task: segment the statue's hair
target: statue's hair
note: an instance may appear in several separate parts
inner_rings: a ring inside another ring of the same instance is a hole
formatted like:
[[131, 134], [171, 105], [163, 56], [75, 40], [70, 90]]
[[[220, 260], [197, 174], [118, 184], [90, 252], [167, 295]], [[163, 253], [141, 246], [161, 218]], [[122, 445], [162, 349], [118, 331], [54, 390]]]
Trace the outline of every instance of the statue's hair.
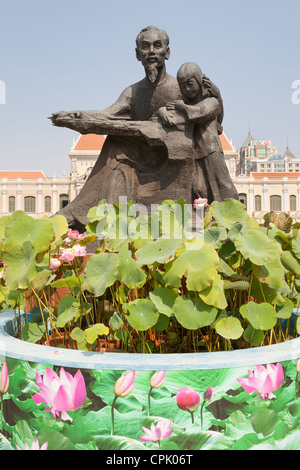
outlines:
[[167, 46], [169, 45], [169, 37], [165, 30], [159, 28], [155, 26], [149, 26], [147, 27], [142, 29], [138, 35], [137, 34], [136, 43], [137, 47], [139, 44], [141, 34], [147, 31], [152, 30], [158, 31], [163, 34], [164, 38], [164, 40]]
[[187, 80], [192, 77], [194, 77], [198, 82], [201, 86], [202, 80], [202, 71], [198, 64], [191, 62], [187, 62], [189, 63], [184, 63], [179, 69], [177, 73], [177, 79], [179, 83], [179, 84]]

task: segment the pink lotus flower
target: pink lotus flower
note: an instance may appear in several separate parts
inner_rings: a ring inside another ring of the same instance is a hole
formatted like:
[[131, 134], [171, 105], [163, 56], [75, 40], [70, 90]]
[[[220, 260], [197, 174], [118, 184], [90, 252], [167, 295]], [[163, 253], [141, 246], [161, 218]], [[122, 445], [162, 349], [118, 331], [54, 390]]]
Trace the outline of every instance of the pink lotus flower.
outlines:
[[7, 393], [9, 386], [9, 378], [7, 364], [5, 361], [1, 369], [0, 376], [0, 395], [3, 395]]
[[73, 261], [75, 257], [85, 256], [86, 254], [86, 247], [78, 244], [76, 244], [71, 248], [62, 248], [62, 253], [59, 259], [64, 262], [69, 262]]
[[263, 400], [267, 399], [276, 398], [273, 392], [279, 389], [283, 382], [284, 375], [283, 373], [283, 369], [280, 363], [277, 363], [277, 365], [269, 364], [265, 367], [261, 365], [256, 366], [255, 372], [248, 370], [248, 379], [243, 378], [237, 379], [240, 384], [248, 394], [250, 394], [255, 391], [259, 393], [255, 396], [260, 396]]
[[193, 389], [189, 387], [185, 387], [184, 389], [179, 389], [177, 392], [176, 401], [177, 399], [177, 404], [179, 408], [185, 411], [189, 411], [191, 413], [195, 412], [198, 408], [200, 401], [200, 395]]
[[53, 258], [50, 260], [49, 269], [54, 270], [58, 269], [61, 265], [61, 261], [60, 260], [56, 258]]
[[50, 411], [53, 418], [59, 417], [63, 420], [68, 420], [72, 421], [71, 417], [67, 414], [67, 411], [75, 411], [83, 405], [86, 399], [86, 389], [84, 379], [80, 371], [78, 370], [74, 377], [62, 368], [60, 370], [60, 377], [52, 369], [47, 368], [43, 377], [36, 373], [36, 384], [42, 389], [32, 397], [36, 404], [44, 403], [52, 407], [45, 410]]
[[133, 388], [134, 384], [135, 375], [135, 371], [131, 371], [126, 373], [117, 380], [114, 387], [114, 394], [118, 397], [125, 397], [130, 394]]
[[165, 377], [165, 371], [159, 371], [155, 373], [154, 373], [150, 380], [150, 387], [153, 388], [159, 388], [163, 384]]
[[198, 207], [209, 207], [208, 200], [207, 198], [197, 198], [199, 199], [195, 199], [193, 204], [193, 208], [196, 209]]
[[18, 445], [16, 445], [16, 449], [19, 450], [47, 450], [48, 448], [48, 442], [45, 442], [40, 448], [39, 442], [38, 440], [34, 440], [32, 444], [30, 449], [28, 443], [26, 442], [24, 446], [24, 449], [20, 449]]
[[155, 443], [167, 438], [172, 434], [173, 430], [174, 429], [170, 428], [172, 420], [160, 419], [158, 423], [156, 428], [153, 422], [152, 425], [151, 423], [150, 430], [144, 427], [142, 427], [143, 432], [144, 430], [145, 435], [141, 436], [139, 439], [142, 441], [149, 442], [153, 442]]
[[79, 236], [79, 232], [76, 230], [69, 230], [67, 234], [67, 237], [74, 240], [77, 240]]

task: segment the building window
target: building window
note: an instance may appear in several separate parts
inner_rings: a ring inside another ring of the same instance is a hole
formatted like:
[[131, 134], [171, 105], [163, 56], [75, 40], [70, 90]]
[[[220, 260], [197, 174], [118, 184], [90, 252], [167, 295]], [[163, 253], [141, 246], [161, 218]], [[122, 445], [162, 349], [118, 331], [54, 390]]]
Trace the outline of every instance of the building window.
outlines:
[[270, 197], [270, 209], [271, 211], [280, 212], [282, 210], [281, 205], [281, 196], [275, 195], [274, 195]]
[[15, 210], [15, 197], [13, 196], [9, 196], [9, 212], [14, 212]]
[[44, 202], [45, 204], [45, 212], [51, 212], [51, 197], [49, 196], [45, 196]]
[[31, 213], [35, 213], [36, 211], [36, 206], [35, 197], [31, 196], [26, 196], [24, 199], [24, 208], [25, 212]]
[[61, 194], [60, 197], [60, 210], [62, 210], [69, 202], [69, 196], [66, 194]]
[[296, 208], [296, 197], [295, 195], [291, 195], [290, 198], [290, 211], [294, 211], [298, 210]]
[[238, 198], [241, 203], [243, 203], [247, 208], [247, 195], [244, 193], [240, 193], [239, 195], [238, 193]]
[[260, 195], [256, 195], [255, 198], [255, 211], [261, 211], [262, 209], [262, 199]]

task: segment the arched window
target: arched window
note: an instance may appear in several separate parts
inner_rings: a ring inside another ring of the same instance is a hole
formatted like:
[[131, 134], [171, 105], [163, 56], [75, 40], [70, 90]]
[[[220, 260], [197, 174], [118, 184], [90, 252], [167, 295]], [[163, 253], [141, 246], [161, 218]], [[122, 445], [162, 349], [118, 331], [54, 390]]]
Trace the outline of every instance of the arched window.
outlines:
[[238, 193], [238, 198], [241, 203], [243, 203], [247, 208], [247, 195], [244, 193], [240, 193], [239, 195]]
[[261, 211], [262, 209], [262, 199], [260, 195], [256, 195], [255, 198], [255, 211]]
[[281, 196], [277, 195], [274, 195], [270, 197], [270, 209], [271, 211], [280, 212], [282, 209], [281, 200]]
[[28, 196], [24, 197], [24, 208], [25, 212], [31, 213], [35, 213], [36, 211], [36, 201], [35, 197], [31, 196]]
[[45, 208], [45, 212], [51, 212], [51, 197], [49, 196], [45, 196], [44, 200]]
[[15, 196], [9, 196], [9, 212], [14, 212], [15, 210]]
[[69, 196], [66, 194], [60, 194], [60, 210], [62, 210], [69, 202]]
[[290, 198], [290, 211], [295, 211], [297, 210], [296, 205], [296, 197], [295, 195], [291, 195]]

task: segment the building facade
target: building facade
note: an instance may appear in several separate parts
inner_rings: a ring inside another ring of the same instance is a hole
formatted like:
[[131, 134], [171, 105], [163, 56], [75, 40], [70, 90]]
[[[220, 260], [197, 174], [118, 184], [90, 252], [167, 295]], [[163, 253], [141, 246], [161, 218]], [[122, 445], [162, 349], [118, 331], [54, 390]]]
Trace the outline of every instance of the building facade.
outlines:
[[[300, 221], [300, 162], [287, 147], [285, 154], [277, 154], [277, 148], [269, 142], [260, 144], [249, 134], [240, 151], [236, 150], [231, 141], [222, 133], [220, 139], [228, 169], [239, 194], [239, 200], [244, 203], [250, 216], [256, 218], [262, 225], [264, 215], [271, 211], [289, 213], [294, 221]], [[99, 156], [105, 140], [105, 136], [91, 134], [80, 136], [73, 144], [69, 152], [70, 164], [70, 174], [50, 177], [46, 176], [43, 171], [0, 171], [0, 215], [9, 215], [18, 210], [22, 210], [34, 217], [49, 216], [60, 210], [79, 193]], [[247, 169], [244, 173], [240, 171], [243, 158]], [[247, 147], [248, 154], [244, 153]], [[247, 158], [250, 153], [251, 158]]]

